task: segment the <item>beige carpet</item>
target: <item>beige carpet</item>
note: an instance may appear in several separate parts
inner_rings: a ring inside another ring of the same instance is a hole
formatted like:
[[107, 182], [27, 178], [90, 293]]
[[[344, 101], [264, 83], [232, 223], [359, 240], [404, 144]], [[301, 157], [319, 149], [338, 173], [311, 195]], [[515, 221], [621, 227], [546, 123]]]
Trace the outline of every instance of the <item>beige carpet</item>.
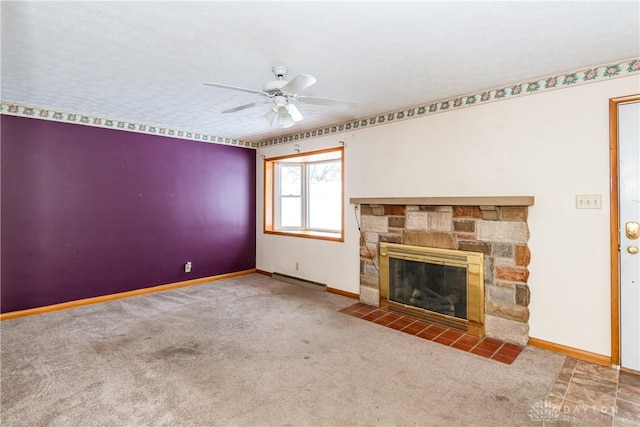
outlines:
[[221, 425], [254, 426], [397, 426], [533, 425], [528, 416], [531, 404], [546, 397], [566, 357], [528, 346], [512, 365], [499, 363], [342, 314], [338, 310], [355, 302], [351, 299], [276, 281], [262, 275], [254, 274], [165, 292], [6, 321], [1, 323], [1, 422], [3, 426], [161, 426], [198, 426]]

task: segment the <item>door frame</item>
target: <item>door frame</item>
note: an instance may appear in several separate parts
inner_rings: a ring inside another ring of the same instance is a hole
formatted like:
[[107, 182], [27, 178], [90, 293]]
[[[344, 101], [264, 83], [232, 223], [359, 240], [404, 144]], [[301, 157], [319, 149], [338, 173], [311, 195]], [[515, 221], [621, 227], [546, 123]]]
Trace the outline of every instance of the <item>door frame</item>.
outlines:
[[619, 312], [620, 308], [619, 299], [620, 295], [619, 288], [619, 267], [620, 257], [619, 253], [620, 247], [619, 230], [620, 226], [619, 221], [619, 189], [618, 191], [619, 177], [618, 124], [618, 106], [622, 104], [640, 101], [640, 94], [626, 96], [609, 99], [609, 121], [610, 141], [609, 145], [610, 159], [610, 252], [611, 256], [610, 263], [611, 287], [611, 363], [616, 366], [620, 365], [620, 317]]

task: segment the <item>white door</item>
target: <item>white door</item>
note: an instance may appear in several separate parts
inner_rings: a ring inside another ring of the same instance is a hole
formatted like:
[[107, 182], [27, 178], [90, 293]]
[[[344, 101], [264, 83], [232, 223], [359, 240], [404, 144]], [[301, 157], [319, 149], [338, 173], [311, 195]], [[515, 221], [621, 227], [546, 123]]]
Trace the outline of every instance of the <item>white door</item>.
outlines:
[[640, 371], [640, 255], [638, 251], [640, 247], [640, 241], [638, 228], [640, 221], [640, 102], [618, 104], [619, 184], [620, 264], [620, 362], [622, 367]]

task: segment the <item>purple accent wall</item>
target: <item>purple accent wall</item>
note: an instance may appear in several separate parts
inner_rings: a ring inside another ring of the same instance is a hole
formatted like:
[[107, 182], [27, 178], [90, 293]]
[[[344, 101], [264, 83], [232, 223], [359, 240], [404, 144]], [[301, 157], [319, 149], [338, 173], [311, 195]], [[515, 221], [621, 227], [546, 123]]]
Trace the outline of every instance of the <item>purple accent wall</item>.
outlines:
[[[255, 150], [64, 123], [1, 115], [1, 264], [0, 311], [7, 312], [255, 268], [256, 202]], [[183, 266], [188, 260], [193, 263], [192, 273], [184, 273]]]

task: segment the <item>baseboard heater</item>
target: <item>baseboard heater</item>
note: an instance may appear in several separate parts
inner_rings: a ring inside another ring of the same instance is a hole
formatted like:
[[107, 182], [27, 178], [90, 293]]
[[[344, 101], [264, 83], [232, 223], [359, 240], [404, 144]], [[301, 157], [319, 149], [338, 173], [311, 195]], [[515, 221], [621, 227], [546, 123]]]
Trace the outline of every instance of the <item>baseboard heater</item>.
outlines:
[[321, 291], [326, 291], [326, 285], [308, 280], [286, 275], [277, 272], [273, 272], [272, 277], [273, 279], [285, 282], [291, 284]]

